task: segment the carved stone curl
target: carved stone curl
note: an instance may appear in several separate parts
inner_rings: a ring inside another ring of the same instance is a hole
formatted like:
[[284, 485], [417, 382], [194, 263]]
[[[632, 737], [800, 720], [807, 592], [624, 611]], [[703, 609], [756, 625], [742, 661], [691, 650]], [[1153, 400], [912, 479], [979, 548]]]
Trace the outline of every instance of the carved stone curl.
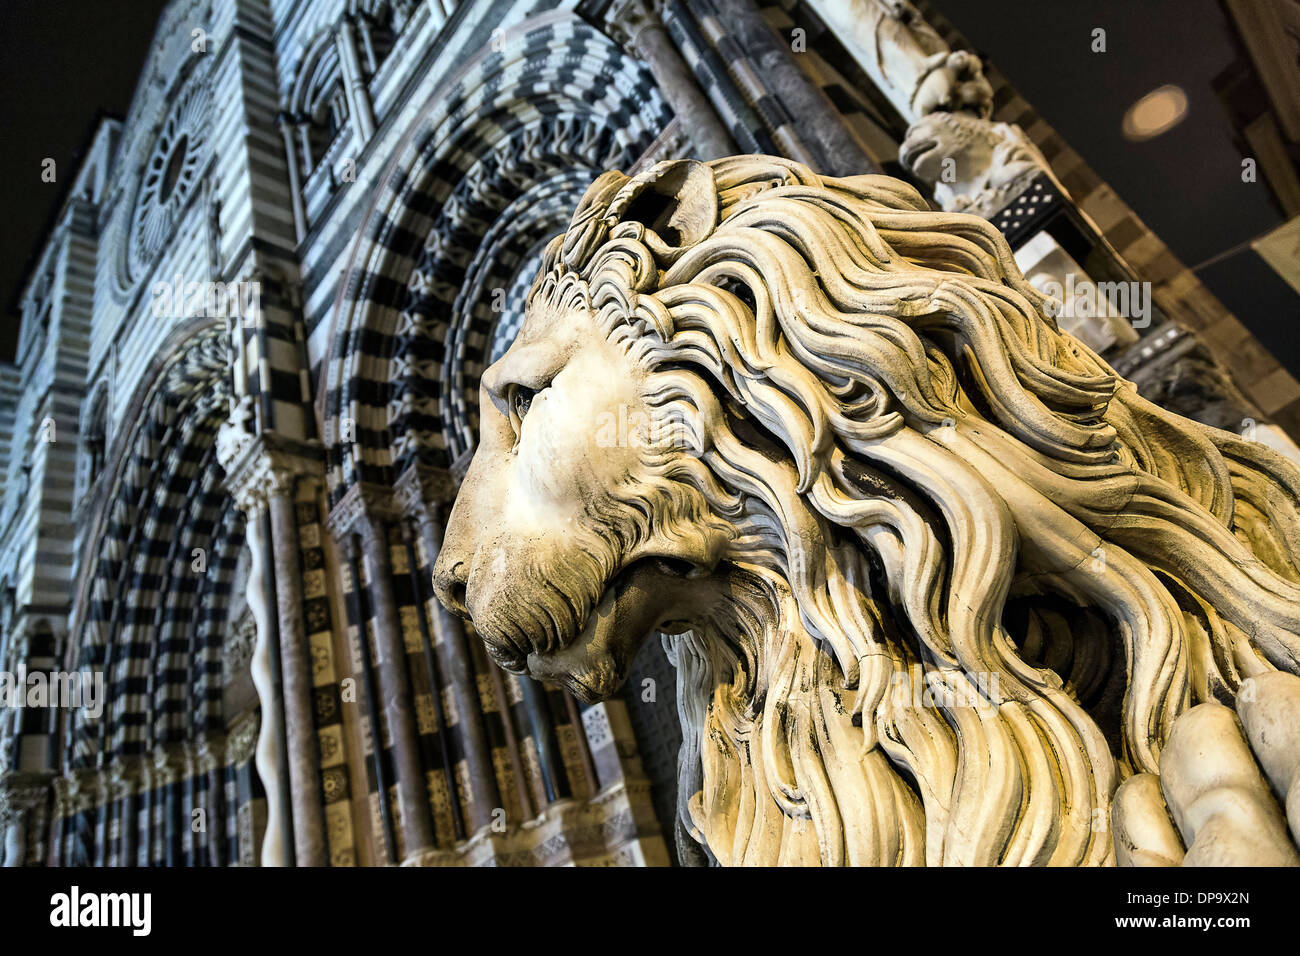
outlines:
[[979, 217], [936, 211], [910, 186], [881, 175], [826, 180], [794, 161], [759, 156], [660, 164], [634, 177], [607, 172], [588, 189], [566, 234], [549, 245], [516, 345], [486, 373], [481, 441], [457, 498], [433, 576], [440, 601], [472, 619], [491, 656], [508, 669], [563, 684], [588, 702], [616, 692], [648, 633], [669, 632], [683, 729], [678, 808], [684, 829], [723, 864], [1093, 864], [1150, 862], [1300, 864], [1300, 469], [1261, 443], [1186, 420], [1146, 401], [1093, 352], [1049, 321], [1049, 301], [1022, 276], [1001, 233]]

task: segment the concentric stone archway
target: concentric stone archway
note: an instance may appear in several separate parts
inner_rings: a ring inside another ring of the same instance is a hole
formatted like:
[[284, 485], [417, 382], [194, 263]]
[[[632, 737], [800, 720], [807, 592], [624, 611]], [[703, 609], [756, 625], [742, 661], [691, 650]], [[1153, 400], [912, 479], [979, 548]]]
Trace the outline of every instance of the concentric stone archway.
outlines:
[[74, 711], [68, 738], [70, 767], [86, 767], [221, 728], [220, 640], [237, 552], [231, 542], [242, 542], [242, 521], [222, 483], [224, 473], [215, 459], [215, 433], [229, 411], [230, 377], [224, 323], [204, 322], [184, 328], [163, 345], [151, 379], [142, 384], [127, 410], [127, 423], [108, 460], [109, 488], [90, 526], [79, 585], [83, 594], [72, 634], [74, 667], [105, 671], [110, 705], [101, 718]]
[[[578, 706], [557, 689], [502, 673], [432, 596], [429, 572], [441, 542], [440, 511], [454, 493], [456, 467], [473, 447], [480, 376], [494, 349], [499, 352], [513, 334], [543, 245], [562, 231], [586, 186], [608, 167], [630, 168], [673, 119], [648, 70], [571, 11], [538, 16], [498, 36], [435, 93], [398, 148], [356, 239], [335, 308], [317, 406], [325, 446], [330, 529], [340, 548], [349, 618], [375, 722], [382, 715], [390, 732], [386, 759], [371, 749], [366, 754], [389, 860], [444, 862], [523, 856], [539, 861], [556, 846], [576, 859], [618, 852], [656, 861], [664, 853], [644, 780], [625, 778], [617, 756], [599, 774]], [[552, 816], [547, 832], [520, 825], [573, 798], [592, 799], [600, 789], [603, 800], [580, 803], [587, 833], [593, 820], [605, 821], [600, 841], [570, 845], [577, 817]], [[509, 823], [504, 835], [489, 823], [503, 810]], [[445, 705], [411, 712], [426, 696]]]
[[508, 294], [539, 245], [557, 232], [587, 183], [606, 168], [630, 166], [672, 117], [647, 70], [606, 37], [571, 14], [555, 12], [502, 35], [496, 49], [484, 49], [431, 101], [395, 158], [355, 244], [335, 312], [318, 411], [323, 420], [331, 501], [337, 502], [355, 481], [389, 484], [413, 461], [444, 468], [469, 445], [481, 371], [494, 327], [509, 318], [519, 298]]

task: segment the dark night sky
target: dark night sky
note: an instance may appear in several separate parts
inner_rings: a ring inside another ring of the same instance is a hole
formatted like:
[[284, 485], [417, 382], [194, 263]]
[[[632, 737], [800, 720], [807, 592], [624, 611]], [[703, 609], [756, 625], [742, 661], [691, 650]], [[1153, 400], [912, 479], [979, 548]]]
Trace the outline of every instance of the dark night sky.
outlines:
[[[3, 81], [0, 85], [0, 132], [5, 148], [0, 151], [0, 206], [5, 220], [0, 239], [0, 359], [12, 360], [17, 334], [16, 298], [32, 255], [36, 251], [78, 165], [78, 150], [87, 144], [99, 113], [125, 114], [158, 18], [166, 0], [0, 0], [0, 63], [3, 67]], [[41, 182], [41, 163], [47, 156], [56, 160], [58, 180], [52, 184]]]
[[[1217, 0], [935, 0], [979, 51], [989, 55], [1028, 99], [1188, 265], [1193, 265], [1281, 223], [1262, 182], [1251, 185], [1240, 182], [1240, 154], [1232, 143], [1230, 127], [1209, 83], [1236, 55]], [[0, 57], [6, 77], [0, 88], [0, 132], [7, 148], [0, 152], [0, 203], [5, 217], [0, 258], [0, 358], [11, 357], [17, 324], [11, 310], [19, 283], [76, 166], [76, 150], [86, 141], [99, 111], [121, 114], [127, 109], [163, 0], [0, 0]], [[1249, 249], [1200, 273], [1210, 287], [1293, 372], [1300, 372], [1300, 350], [1291, 331], [1300, 315], [1300, 299]], [[1145, 144], [1127, 143], [1119, 133], [1123, 111], [1139, 97], [1166, 82], [1183, 86], [1190, 99], [1189, 118], [1169, 133]], [[59, 163], [60, 183], [42, 184], [39, 164], [48, 155]], [[1088, 46], [1094, 26], [1108, 30], [1108, 53], [1094, 55]]]

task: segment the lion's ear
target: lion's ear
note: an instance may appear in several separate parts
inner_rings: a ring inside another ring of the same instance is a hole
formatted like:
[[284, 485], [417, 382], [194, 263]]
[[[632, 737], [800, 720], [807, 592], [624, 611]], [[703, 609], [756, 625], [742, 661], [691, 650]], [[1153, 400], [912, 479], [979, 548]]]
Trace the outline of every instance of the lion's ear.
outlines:
[[620, 188], [628, 182], [628, 177], [617, 171], [607, 171], [597, 178], [587, 190], [575, 211], [565, 235], [559, 257], [571, 269], [580, 269], [592, 253], [607, 237], [608, 227], [606, 221], [610, 203]]
[[718, 225], [718, 197], [712, 169], [704, 163], [692, 160], [661, 161], [628, 181], [610, 204], [610, 214], [622, 222], [639, 222], [655, 232], [666, 245], [679, 249], [689, 248], [707, 237]]

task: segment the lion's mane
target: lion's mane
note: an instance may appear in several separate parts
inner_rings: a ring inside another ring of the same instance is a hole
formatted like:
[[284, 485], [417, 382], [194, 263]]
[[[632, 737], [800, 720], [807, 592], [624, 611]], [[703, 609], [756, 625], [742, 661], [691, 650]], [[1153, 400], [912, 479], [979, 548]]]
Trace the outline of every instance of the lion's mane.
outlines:
[[649, 477], [625, 501], [644, 534], [658, 515], [671, 514], [676, 534], [689, 533], [690, 516], [734, 529], [725, 563], [739, 575], [730, 613], [664, 643], [678, 667], [682, 824], [722, 863], [1100, 864], [1114, 860], [1109, 824], [1110, 795], [1126, 774], [1153, 770], [1173, 720], [1194, 702], [1232, 699], [1240, 680], [1266, 669], [1300, 670], [1300, 472], [1266, 446], [1183, 419], [1146, 402], [1087, 347], [1055, 326], [1051, 303], [1024, 281], [1000, 232], [978, 217], [936, 212], [910, 186], [886, 177], [825, 178], [790, 160], [754, 156], [662, 164], [635, 178], [608, 172], [589, 188], [567, 232], [549, 246], [529, 303], [579, 298], [648, 370], [648, 399], [667, 432], [643, 453]]

